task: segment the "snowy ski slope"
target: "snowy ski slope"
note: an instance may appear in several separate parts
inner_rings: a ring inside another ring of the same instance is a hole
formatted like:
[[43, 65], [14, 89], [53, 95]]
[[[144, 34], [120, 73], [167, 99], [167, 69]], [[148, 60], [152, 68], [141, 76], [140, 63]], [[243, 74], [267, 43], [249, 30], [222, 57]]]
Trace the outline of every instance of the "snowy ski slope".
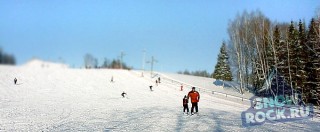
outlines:
[[[182, 97], [187, 94], [189, 90], [180, 91], [179, 87], [173, 84], [164, 81], [159, 86], [155, 86], [154, 80], [146, 76], [141, 77], [137, 71], [117, 70], [100, 69], [96, 70], [74, 69], [61, 68], [57, 67], [53, 68], [46, 68], [27, 66], [21, 66], [17, 67], [9, 66], [0, 66], [0, 131], [107, 131], [144, 131], [148, 132], [153, 131], [320, 131], [320, 122], [318, 118], [313, 119], [282, 123], [277, 123], [273, 124], [267, 123], [261, 126], [246, 127], [242, 127], [241, 122], [241, 112], [249, 108], [248, 104], [226, 100], [222, 97], [206, 93], [200, 91], [201, 97], [199, 105], [199, 115], [188, 116], [182, 114]], [[128, 94], [127, 98], [122, 98], [120, 94], [124, 91]], [[199, 81], [196, 78], [187, 83], [193, 84]], [[12, 80], [16, 77], [18, 80], [18, 84], [14, 85]], [[154, 85], [154, 91], [149, 91], [149, 85]], [[109, 82], [112, 76], [114, 77], [114, 83]]]
[[217, 80], [212, 78], [198, 77], [189, 75], [185, 75], [169, 73], [160, 73], [158, 74], [169, 79], [171, 79], [179, 81], [186, 84], [193, 85], [202, 89], [206, 91], [215, 91], [221, 93], [225, 93], [229, 95], [233, 95], [239, 97], [250, 98], [254, 95], [250, 93], [245, 91], [246, 92], [242, 95], [239, 91], [239, 84], [233, 84], [230, 82], [225, 82], [225, 86], [223, 89], [222, 83], [223, 82], [219, 80], [218, 82], [222, 84], [218, 85], [214, 85]]

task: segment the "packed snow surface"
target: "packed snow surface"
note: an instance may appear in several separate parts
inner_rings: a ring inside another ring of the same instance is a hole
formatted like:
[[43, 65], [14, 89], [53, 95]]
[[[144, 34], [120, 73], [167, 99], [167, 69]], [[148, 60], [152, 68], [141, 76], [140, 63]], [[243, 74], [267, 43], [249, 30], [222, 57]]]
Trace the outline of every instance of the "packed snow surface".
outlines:
[[[261, 126], [243, 127], [241, 119], [241, 113], [250, 107], [247, 103], [242, 103], [242, 101], [231, 101], [222, 96], [200, 91], [199, 114], [191, 116], [184, 115], [182, 111], [182, 97], [187, 94], [190, 89], [186, 88], [182, 91], [178, 86], [167, 81], [162, 81], [160, 85], [156, 87], [155, 79], [147, 76], [142, 77], [138, 71], [99, 69], [92, 70], [80, 69], [70, 69], [57, 67], [49, 68], [40, 67], [34, 68], [30, 65], [17, 67], [11, 66], [0, 66], [0, 131], [140, 131], [144, 131], [148, 132], [155, 131], [260, 131], [320, 131], [320, 122], [318, 118], [282, 123], [267, 123]], [[181, 80], [196, 85], [204, 78], [194, 78], [191, 80]], [[216, 88], [221, 90], [221, 86], [216, 86], [211, 82], [208, 90]], [[126, 98], [122, 98], [121, 94], [124, 90], [127, 94]], [[13, 82], [14, 77], [18, 79], [17, 86]], [[149, 85], [153, 85], [153, 91], [149, 90]], [[113, 76], [115, 82], [110, 82]]]

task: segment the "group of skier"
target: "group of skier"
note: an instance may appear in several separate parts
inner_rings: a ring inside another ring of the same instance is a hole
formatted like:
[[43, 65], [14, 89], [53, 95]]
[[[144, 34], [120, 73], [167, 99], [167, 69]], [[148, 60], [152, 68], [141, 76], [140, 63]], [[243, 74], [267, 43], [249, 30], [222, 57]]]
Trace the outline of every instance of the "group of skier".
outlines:
[[156, 81], [156, 86], [159, 86], [157, 85], [161, 83], [161, 80], [159, 76], [158, 79], [156, 79], [155, 83]]
[[[188, 107], [189, 100], [190, 98], [191, 103], [192, 107], [191, 105], [191, 113], [190, 113], [191, 115], [199, 113], [198, 112], [198, 103], [200, 99], [200, 95], [198, 91], [197, 92], [195, 87], [192, 87], [192, 90], [187, 94], [189, 95], [185, 95], [183, 99], [183, 112], [184, 114], [187, 110], [187, 113], [185, 113], [189, 115], [189, 105]], [[160, 84], [160, 76], [156, 81], [156, 82], [157, 87], [159, 82]], [[120, 95], [124, 98], [125, 98], [125, 95], [128, 95], [124, 92]], [[151, 85], [149, 87], [151, 92], [152, 90], [153, 92], [153, 86]], [[181, 83], [181, 91], [183, 91], [183, 86]]]
[[[156, 86], [158, 86], [159, 82], [160, 84], [161, 78], [159, 78], [161, 77], [157, 78], [156, 82]], [[124, 95], [128, 95], [124, 92], [120, 95], [124, 98], [126, 96]], [[151, 84], [149, 87], [151, 92], [152, 91], [154, 90], [152, 89], [153, 87]]]
[[[184, 111], [184, 114], [187, 109], [187, 114], [189, 114], [189, 106], [188, 108], [189, 98], [191, 101], [191, 105], [192, 103], [191, 110], [191, 115], [198, 113], [198, 103], [200, 99], [200, 94], [195, 89], [195, 87], [192, 87], [192, 90], [187, 94], [189, 95], [185, 95], [183, 99], [183, 113]], [[123, 98], [128, 94], [123, 91], [123, 93], [121, 95]], [[160, 84], [160, 76], [156, 81], [156, 84], [157, 86], [159, 82]], [[14, 84], [17, 84], [17, 78], [14, 79]], [[111, 82], [113, 83], [114, 82], [113, 75], [111, 78]], [[153, 91], [152, 89], [153, 85], [149, 86], [151, 91]], [[183, 88], [183, 87], [181, 84], [181, 92]], [[195, 108], [195, 113], [194, 111]]]
[[[187, 114], [189, 114], [189, 109], [188, 105], [189, 99], [190, 98], [192, 106], [191, 109], [191, 115], [199, 113], [198, 112], [198, 103], [200, 99], [200, 95], [199, 92], [196, 91], [194, 86], [193, 88], [192, 86], [192, 90], [188, 93], [188, 97], [187, 95], [184, 96], [183, 101], [183, 113], [184, 111], [184, 114], [187, 109]], [[195, 108], [195, 113], [194, 111]]]
[[[157, 87], [161, 82], [161, 78], [159, 77], [158, 77], [155, 82], [156, 84]], [[151, 84], [149, 87], [151, 92], [152, 91], [154, 90], [152, 89], [153, 87]]]
[[[200, 94], [195, 89], [195, 87], [192, 87], [192, 90], [187, 94], [189, 95], [185, 95], [183, 99], [183, 113], [184, 111], [184, 114], [187, 109], [187, 114], [189, 114], [189, 106], [188, 108], [189, 98], [191, 101], [191, 105], [192, 103], [191, 110], [191, 115], [199, 113], [198, 112], [198, 103], [200, 99]], [[122, 97], [125, 98], [125, 96], [128, 94], [123, 91], [121, 94]], [[160, 84], [160, 76], [156, 81], [156, 84], [157, 86], [159, 82]], [[14, 84], [17, 84], [17, 78], [14, 78]], [[110, 82], [112, 83], [114, 82], [113, 75]], [[153, 85], [149, 86], [151, 91], [153, 91], [152, 89]], [[181, 85], [181, 92], [183, 89], [183, 85]], [[195, 113], [194, 111], [195, 108]]]

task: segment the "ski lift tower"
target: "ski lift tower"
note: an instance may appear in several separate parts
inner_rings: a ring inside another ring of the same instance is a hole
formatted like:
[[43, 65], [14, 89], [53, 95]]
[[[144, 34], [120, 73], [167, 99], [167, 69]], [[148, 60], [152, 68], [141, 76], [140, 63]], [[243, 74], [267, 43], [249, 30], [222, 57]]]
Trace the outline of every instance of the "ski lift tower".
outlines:
[[146, 64], [145, 58], [146, 54], [146, 50], [144, 50], [146, 49], [142, 50], [143, 54], [142, 63], [142, 72], [146, 71], [145, 70], [145, 62]]
[[151, 61], [147, 61], [146, 63], [150, 63], [151, 65], [151, 76], [152, 78], [153, 70], [154, 63], [155, 63], [159, 62], [153, 58], [155, 57], [152, 56]]
[[121, 50], [120, 59], [120, 69], [123, 69], [123, 64], [122, 66], [123, 60], [123, 58], [126, 54], [122, 51]]

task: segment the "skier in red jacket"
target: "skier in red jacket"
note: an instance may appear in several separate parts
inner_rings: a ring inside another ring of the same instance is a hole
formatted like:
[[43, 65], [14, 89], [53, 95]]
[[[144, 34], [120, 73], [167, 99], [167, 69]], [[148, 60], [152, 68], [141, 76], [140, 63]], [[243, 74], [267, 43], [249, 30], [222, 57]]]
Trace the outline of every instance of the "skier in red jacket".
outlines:
[[191, 114], [194, 114], [194, 107], [197, 114], [198, 112], [198, 103], [200, 99], [200, 95], [196, 90], [195, 92], [195, 87], [192, 87], [192, 91], [189, 92], [188, 97], [189, 98], [191, 98], [192, 107], [191, 108]]

